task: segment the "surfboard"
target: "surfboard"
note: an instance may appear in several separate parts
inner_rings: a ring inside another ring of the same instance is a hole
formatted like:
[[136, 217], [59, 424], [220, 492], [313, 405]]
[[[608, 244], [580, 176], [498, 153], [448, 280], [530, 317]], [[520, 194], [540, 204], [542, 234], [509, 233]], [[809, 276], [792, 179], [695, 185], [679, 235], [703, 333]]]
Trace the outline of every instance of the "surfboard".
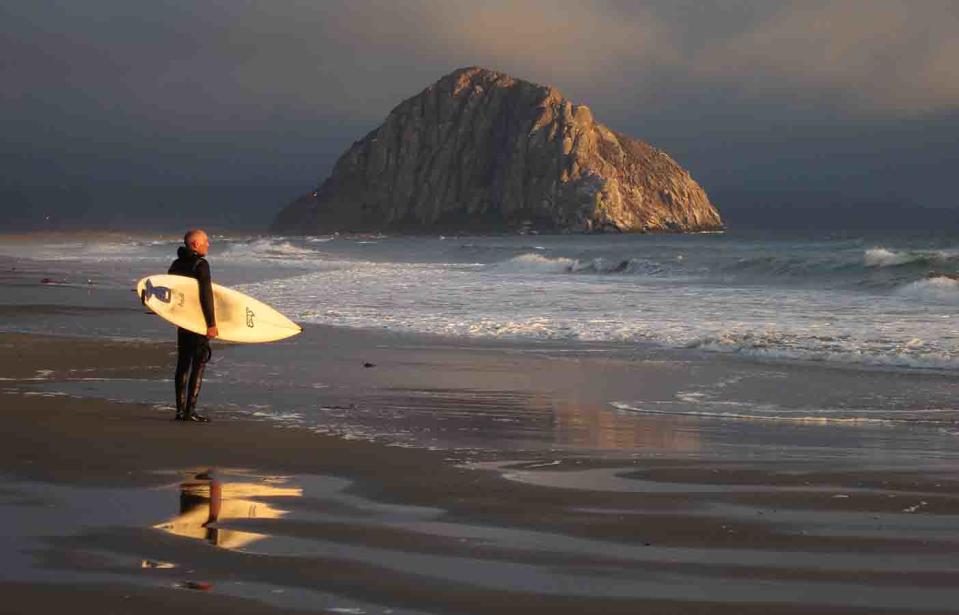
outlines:
[[[244, 343], [257, 343], [281, 340], [296, 335], [302, 331], [301, 327], [270, 306], [238, 291], [213, 283], [214, 308], [220, 340]], [[207, 330], [199, 299], [199, 284], [195, 278], [166, 274], [159, 274], [146, 277], [138, 281], [136, 291], [142, 303], [161, 318], [177, 326], [199, 334], [205, 334]]]

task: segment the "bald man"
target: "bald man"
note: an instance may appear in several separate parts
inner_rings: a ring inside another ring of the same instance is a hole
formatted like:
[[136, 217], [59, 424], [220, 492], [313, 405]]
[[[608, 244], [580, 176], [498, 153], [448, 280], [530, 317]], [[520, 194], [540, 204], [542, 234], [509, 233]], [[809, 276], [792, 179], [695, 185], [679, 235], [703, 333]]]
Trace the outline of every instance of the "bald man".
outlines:
[[170, 267], [168, 273], [195, 278], [199, 284], [199, 294], [201, 307], [207, 326], [206, 335], [198, 334], [178, 327], [177, 334], [178, 357], [175, 375], [176, 403], [176, 412], [175, 421], [208, 422], [208, 418], [195, 412], [205, 367], [212, 355], [209, 340], [218, 336], [215, 316], [210, 266], [205, 258], [209, 249], [209, 238], [203, 230], [195, 229], [187, 232], [184, 237], [184, 245], [178, 248], [178, 257]]

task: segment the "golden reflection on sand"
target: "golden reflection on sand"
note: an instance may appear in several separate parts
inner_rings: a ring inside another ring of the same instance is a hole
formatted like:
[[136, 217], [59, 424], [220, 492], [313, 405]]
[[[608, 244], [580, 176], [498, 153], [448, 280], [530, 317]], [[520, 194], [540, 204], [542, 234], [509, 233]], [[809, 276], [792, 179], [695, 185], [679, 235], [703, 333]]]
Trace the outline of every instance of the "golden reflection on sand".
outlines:
[[574, 401], [553, 400], [554, 436], [556, 444], [603, 450], [632, 450], [648, 448], [667, 451], [696, 451], [702, 448], [701, 438], [696, 431], [681, 428], [681, 422], [654, 417], [620, 414], [610, 408], [578, 403]]
[[287, 487], [265, 482], [224, 482], [215, 477], [212, 472], [204, 472], [180, 484], [180, 511], [178, 515], [153, 527], [178, 536], [207, 541], [216, 546], [229, 549], [237, 549], [268, 536], [262, 534], [219, 528], [217, 523], [233, 519], [278, 519], [289, 512], [253, 498], [276, 497], [302, 497], [302, 489], [297, 487]]

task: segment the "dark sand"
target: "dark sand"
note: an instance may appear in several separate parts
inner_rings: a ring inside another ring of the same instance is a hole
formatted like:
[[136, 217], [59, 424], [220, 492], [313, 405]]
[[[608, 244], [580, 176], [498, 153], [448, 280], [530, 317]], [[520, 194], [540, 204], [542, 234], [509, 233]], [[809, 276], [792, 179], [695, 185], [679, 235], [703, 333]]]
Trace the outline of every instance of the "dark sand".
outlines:
[[[450, 452], [392, 447], [241, 420], [222, 420], [206, 425], [180, 424], [153, 406], [45, 394], [35, 384], [69, 377], [71, 369], [84, 369], [109, 378], [168, 378], [172, 345], [1, 334], [0, 374], [5, 380], [0, 402], [7, 437], [0, 449], [0, 521], [3, 525], [0, 613], [49, 612], [78, 607], [100, 613], [168, 613], [171, 608], [216, 613], [347, 612], [512, 613], [950, 613], [959, 605], [959, 480], [946, 468], [892, 470], [882, 465], [805, 463], [802, 459], [748, 461], [708, 455], [603, 456], [525, 454], [466, 460]], [[447, 395], [464, 390], [464, 404], [476, 402], [466, 369]], [[212, 489], [221, 490], [219, 519], [209, 524]], [[338, 343], [363, 345], [363, 335], [342, 333]], [[403, 381], [429, 381], [426, 372]]]

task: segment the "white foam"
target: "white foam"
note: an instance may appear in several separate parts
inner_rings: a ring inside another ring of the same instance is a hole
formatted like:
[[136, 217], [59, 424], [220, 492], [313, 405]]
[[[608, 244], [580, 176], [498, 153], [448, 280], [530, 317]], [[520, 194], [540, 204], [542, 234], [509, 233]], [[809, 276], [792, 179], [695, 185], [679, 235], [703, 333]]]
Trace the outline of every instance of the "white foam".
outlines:
[[[526, 253], [496, 264], [492, 268], [497, 271], [507, 273], [562, 273], [605, 274], [614, 273], [647, 274], [660, 273], [661, 267], [653, 262], [633, 259], [612, 259], [601, 257], [590, 259], [574, 259], [563, 257], [548, 257], [535, 253]], [[542, 248], [533, 247], [538, 250]]]
[[931, 300], [959, 304], [959, 280], [941, 276], [917, 281], [899, 288], [896, 292], [902, 296], [922, 300]]
[[56, 262], [87, 262], [91, 263], [112, 262], [126, 262], [155, 259], [159, 252], [158, 248], [176, 245], [173, 241], [155, 240], [142, 240], [125, 237], [118, 237], [114, 239], [86, 239], [71, 241], [25, 243], [13, 242], [8, 244], [0, 243], [0, 255]]
[[899, 253], [879, 247], [870, 249], [865, 252], [864, 259], [864, 265], [871, 267], [884, 267], [901, 265], [916, 260], [918, 256], [911, 253]]
[[867, 249], [864, 255], [864, 264], [868, 267], [892, 267], [915, 262], [923, 262], [931, 264], [946, 265], [953, 263], [959, 256], [959, 251], [953, 249], [895, 251], [880, 247]]
[[618, 401], [609, 404], [619, 411], [651, 415], [682, 416], [691, 416], [712, 419], [785, 422], [815, 425], [846, 424], [881, 424], [893, 422], [889, 419], [884, 417], [844, 416], [834, 411], [819, 413], [803, 413], [803, 411], [789, 411], [770, 405], [760, 405], [741, 402], [715, 402], [718, 407], [734, 407], [740, 409], [731, 411], [716, 409], [708, 410], [692, 409], [681, 404], [670, 405], [666, 402], [659, 402], [655, 407], [650, 404], [641, 404]]
[[319, 254], [314, 250], [304, 247], [295, 245], [287, 240], [272, 238], [258, 239], [248, 242], [238, 243], [230, 243], [221, 253], [232, 258], [241, 257], [247, 257], [259, 259], [284, 260], [301, 260], [305, 258], [315, 257]]
[[526, 253], [494, 265], [494, 269], [501, 272], [510, 273], [562, 273], [570, 271], [577, 264], [576, 260], [561, 257], [551, 258], [535, 253]]
[[[944, 319], [952, 317], [953, 308], [924, 301], [917, 307], [913, 298], [896, 295], [843, 294], [768, 288], [701, 287], [653, 276], [542, 275], [543, 271], [562, 271], [573, 259], [550, 259], [533, 253], [489, 267], [465, 266], [461, 264], [346, 261], [313, 261], [314, 272], [286, 280], [257, 282], [240, 289], [264, 299], [298, 321], [358, 328], [375, 328], [453, 336], [528, 339], [563, 339], [602, 342], [646, 343], [742, 355], [764, 360], [809, 361], [914, 369], [959, 370], [959, 335], [943, 327]], [[503, 265], [540, 275], [503, 275]], [[952, 281], [935, 281], [933, 285], [953, 286]]]
[[[739, 285], [729, 279], [664, 277], [692, 270], [676, 268], [674, 255], [638, 242], [613, 247], [592, 237], [538, 245], [501, 238], [454, 246], [421, 239], [385, 238], [379, 246], [357, 246], [355, 240], [338, 238], [235, 237], [216, 239], [214, 246], [218, 279], [271, 304], [297, 321], [329, 325], [457, 336], [532, 339], [565, 339], [595, 342], [652, 343], [663, 346], [739, 354], [764, 360], [809, 361], [959, 371], [959, 332], [950, 326], [959, 300], [959, 282], [946, 277], [921, 280], [879, 292], [751, 283]], [[178, 242], [168, 240], [97, 237], [95, 241], [61, 241], [41, 248], [65, 255], [81, 253], [81, 259], [96, 260], [104, 251], [117, 258], [140, 253], [165, 266]], [[959, 253], [941, 250], [894, 251], [877, 246], [864, 253], [858, 244], [846, 254], [881, 267], [923, 258], [923, 262], [955, 259]], [[735, 247], [724, 256], [736, 257]], [[360, 241], [381, 239], [365, 236]]]
[[785, 361], [811, 361], [873, 367], [890, 367], [925, 370], [959, 371], [959, 355], [940, 350], [917, 337], [898, 340], [888, 340], [853, 338], [843, 338], [824, 339], [818, 336], [778, 335], [767, 332], [758, 334], [746, 333], [731, 333], [716, 335], [709, 335], [691, 340], [684, 347], [714, 352], [731, 353], [762, 360]]

